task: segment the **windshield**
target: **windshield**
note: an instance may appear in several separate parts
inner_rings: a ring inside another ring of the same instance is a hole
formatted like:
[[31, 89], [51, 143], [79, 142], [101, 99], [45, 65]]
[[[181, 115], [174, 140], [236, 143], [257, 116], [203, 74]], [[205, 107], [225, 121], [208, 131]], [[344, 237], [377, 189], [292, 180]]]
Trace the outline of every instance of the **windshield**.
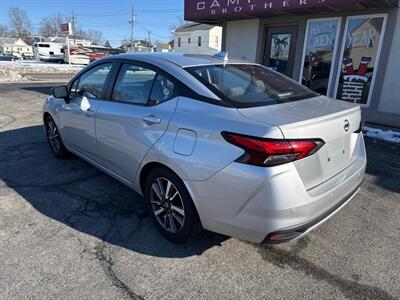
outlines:
[[227, 64], [223, 65], [208, 65], [185, 68], [211, 90], [225, 101], [237, 107], [245, 107], [264, 106], [306, 99], [317, 96], [317, 94], [296, 82], [280, 74], [260, 65], [244, 64]]

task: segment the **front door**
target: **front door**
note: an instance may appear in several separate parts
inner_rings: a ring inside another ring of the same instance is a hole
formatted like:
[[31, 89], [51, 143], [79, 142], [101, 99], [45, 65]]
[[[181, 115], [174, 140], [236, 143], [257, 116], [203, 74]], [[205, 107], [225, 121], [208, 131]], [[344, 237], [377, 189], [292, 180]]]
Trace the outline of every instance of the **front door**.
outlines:
[[64, 104], [60, 113], [61, 123], [61, 134], [64, 141], [68, 148], [81, 154], [93, 160], [97, 160], [97, 144], [95, 130], [95, 118], [98, 110], [101, 104], [104, 93], [104, 87], [112, 65], [111, 63], [104, 63], [89, 70], [76, 79], [72, 85], [70, 93], [70, 99], [68, 103]]
[[267, 28], [266, 33], [266, 41], [264, 59], [264, 65], [273, 69], [287, 76], [292, 77], [293, 75], [294, 63], [296, 48], [298, 26], [285, 26], [283, 27], [271, 27]]
[[174, 83], [165, 76], [138, 64], [124, 63], [121, 68], [110, 98], [101, 105], [97, 113], [96, 122], [96, 131], [100, 160], [102, 165], [128, 182], [133, 182], [140, 164], [148, 151], [164, 134], [177, 105], [177, 98], [175, 94]]

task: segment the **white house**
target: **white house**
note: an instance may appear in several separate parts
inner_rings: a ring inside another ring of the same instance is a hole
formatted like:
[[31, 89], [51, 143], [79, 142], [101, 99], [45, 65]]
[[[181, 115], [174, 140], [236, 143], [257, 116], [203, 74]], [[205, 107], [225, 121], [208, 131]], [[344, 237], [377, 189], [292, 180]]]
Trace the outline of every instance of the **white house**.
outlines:
[[123, 50], [127, 53], [147, 52], [151, 52], [152, 50], [150, 43], [145, 40], [133, 40], [132, 42], [130, 41], [125, 41], [119, 48]]
[[221, 51], [222, 35], [222, 27], [213, 25], [192, 23], [188, 23], [175, 29], [174, 34], [174, 48], [175, 52], [181, 53], [192, 54], [205, 54], [212, 55], [217, 53]]
[[28, 45], [25, 41], [20, 38], [6, 38], [0, 37], [0, 53], [11, 54], [15, 55], [19, 57], [32, 57], [33, 55], [33, 51], [32, 46]]

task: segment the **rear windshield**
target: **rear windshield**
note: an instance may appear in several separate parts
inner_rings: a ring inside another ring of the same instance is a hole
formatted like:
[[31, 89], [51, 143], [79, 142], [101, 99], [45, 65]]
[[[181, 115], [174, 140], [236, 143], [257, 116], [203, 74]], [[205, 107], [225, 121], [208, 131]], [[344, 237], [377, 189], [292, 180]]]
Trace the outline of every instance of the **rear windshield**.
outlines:
[[317, 96], [317, 94], [296, 82], [280, 74], [260, 65], [244, 64], [227, 64], [223, 65], [214, 65], [196, 66], [185, 69], [193, 75], [223, 100], [236, 107], [250, 107], [271, 105], [306, 99]]

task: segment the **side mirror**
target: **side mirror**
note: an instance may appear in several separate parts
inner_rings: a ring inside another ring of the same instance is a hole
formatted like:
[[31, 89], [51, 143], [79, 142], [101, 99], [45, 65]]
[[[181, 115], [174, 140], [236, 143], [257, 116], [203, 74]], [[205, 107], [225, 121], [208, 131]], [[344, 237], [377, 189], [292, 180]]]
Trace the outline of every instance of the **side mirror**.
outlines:
[[63, 85], [52, 89], [52, 95], [56, 98], [62, 98], [67, 101], [68, 101], [69, 97], [68, 96], [68, 90], [67, 86]]

